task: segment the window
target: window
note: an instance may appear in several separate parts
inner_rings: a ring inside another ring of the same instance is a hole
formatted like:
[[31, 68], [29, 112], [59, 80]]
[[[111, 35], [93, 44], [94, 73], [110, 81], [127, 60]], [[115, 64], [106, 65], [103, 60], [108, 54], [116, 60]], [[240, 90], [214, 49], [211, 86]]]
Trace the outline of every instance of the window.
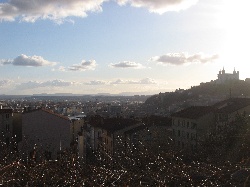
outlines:
[[173, 136], [175, 136], [175, 129], [173, 129]]
[[182, 148], [186, 147], [185, 146], [184, 142], [182, 142]]
[[189, 133], [187, 131], [187, 139], [189, 139]]
[[180, 138], [180, 130], [178, 130], [178, 135]]
[[11, 144], [10, 143], [10, 140], [8, 136], [6, 139], [7, 140], [5, 140], [7, 145]]
[[196, 129], [197, 125], [196, 123], [192, 123], [191, 125], [191, 129]]
[[175, 125], [175, 119], [173, 119], [172, 124]]
[[10, 128], [9, 124], [6, 124], [6, 131], [9, 132]]
[[189, 128], [189, 122], [187, 122], [187, 128]]
[[185, 133], [186, 132], [182, 131], [182, 137], [185, 137]]
[[196, 134], [191, 133], [191, 140], [196, 140]]
[[9, 118], [9, 114], [6, 114], [6, 118], [8, 119]]
[[185, 127], [185, 120], [183, 120], [182, 123], [182, 127]]

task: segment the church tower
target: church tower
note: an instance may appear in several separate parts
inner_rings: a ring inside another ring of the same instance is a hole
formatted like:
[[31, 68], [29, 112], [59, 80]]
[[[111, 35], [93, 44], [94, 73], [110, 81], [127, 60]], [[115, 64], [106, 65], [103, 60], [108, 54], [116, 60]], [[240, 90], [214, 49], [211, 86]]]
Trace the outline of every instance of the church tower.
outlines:
[[224, 66], [222, 71], [219, 71], [218, 78], [216, 81], [218, 84], [222, 84], [226, 82], [226, 81], [235, 80], [239, 80], [239, 71], [236, 72], [235, 67], [233, 73], [225, 73], [225, 71]]
[[225, 74], [225, 70], [223, 66], [222, 74]]

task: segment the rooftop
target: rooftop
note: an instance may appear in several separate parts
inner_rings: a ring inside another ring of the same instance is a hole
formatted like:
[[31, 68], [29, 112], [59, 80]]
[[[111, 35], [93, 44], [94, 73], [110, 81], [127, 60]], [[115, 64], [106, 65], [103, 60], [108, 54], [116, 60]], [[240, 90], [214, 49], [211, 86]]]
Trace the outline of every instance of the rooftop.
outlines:
[[66, 116], [65, 116], [55, 113], [52, 111], [41, 108], [37, 109], [24, 112], [24, 114], [29, 113], [35, 112], [38, 111], [42, 111], [55, 116], [63, 119], [66, 120], [70, 121], [70, 119]]
[[99, 118], [97, 119], [91, 120], [89, 122], [91, 126], [93, 126], [101, 128], [111, 132], [117, 131], [130, 126], [134, 125], [139, 122], [133, 119], [115, 118], [106, 118], [108, 119]]
[[243, 108], [244, 108], [250, 105], [250, 99], [248, 98], [231, 98], [227, 100], [225, 100], [215, 104], [214, 106], [217, 108], [216, 112], [221, 113], [231, 113]]
[[214, 111], [214, 107], [208, 106], [194, 106], [190, 107], [180, 111], [173, 114], [172, 113], [172, 117], [188, 118], [191, 119], [198, 119], [198, 118], [210, 113]]

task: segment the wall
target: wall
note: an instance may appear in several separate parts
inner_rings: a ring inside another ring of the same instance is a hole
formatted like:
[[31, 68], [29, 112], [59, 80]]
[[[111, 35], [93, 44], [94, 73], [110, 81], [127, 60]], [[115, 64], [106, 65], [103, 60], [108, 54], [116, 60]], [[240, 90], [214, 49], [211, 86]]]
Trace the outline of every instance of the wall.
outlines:
[[23, 114], [23, 129], [22, 148], [31, 151], [36, 143], [37, 145], [37, 149], [42, 155], [45, 150], [49, 150], [52, 154], [52, 158], [56, 158], [58, 152], [60, 148], [65, 149], [70, 147], [71, 140], [70, 131], [70, 121], [68, 120], [42, 110], [37, 110]]

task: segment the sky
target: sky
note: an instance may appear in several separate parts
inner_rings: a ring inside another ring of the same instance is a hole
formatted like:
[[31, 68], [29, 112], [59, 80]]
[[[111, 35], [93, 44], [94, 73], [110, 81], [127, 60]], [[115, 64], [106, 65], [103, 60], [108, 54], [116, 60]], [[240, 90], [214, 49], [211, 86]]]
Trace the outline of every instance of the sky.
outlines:
[[232, 73], [234, 69], [240, 72], [240, 79], [250, 78], [249, 61], [250, 25], [248, 19], [250, 15], [248, 9], [250, 2], [243, 0], [236, 1], [230, 0], [100, 0], [32, 0], [0, 0], [0, 94], [12, 94], [17, 95], [47, 93], [51, 94], [56, 93], [91, 94], [105, 93], [129, 95], [130, 94], [154, 94], [171, 91], [180, 88], [186, 89], [201, 83], [217, 79], [217, 73], [225, 67], [226, 73]]

